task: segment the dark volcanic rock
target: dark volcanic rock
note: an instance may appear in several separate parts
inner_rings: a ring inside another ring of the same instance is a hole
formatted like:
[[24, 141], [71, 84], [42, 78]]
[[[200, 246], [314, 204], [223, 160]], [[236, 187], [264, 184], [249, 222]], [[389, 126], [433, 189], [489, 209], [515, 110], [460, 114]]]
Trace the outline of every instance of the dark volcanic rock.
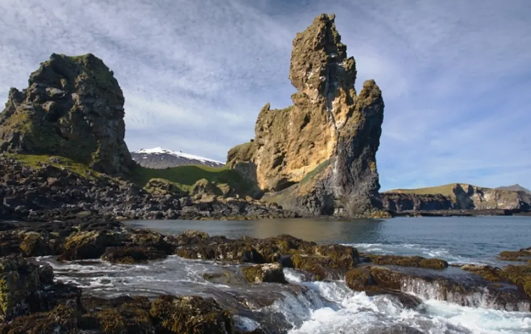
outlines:
[[367, 80], [358, 96], [355, 89], [356, 69], [354, 58], [347, 56], [346, 47], [336, 29], [333, 16], [323, 14], [317, 17], [305, 31], [297, 34], [293, 42], [290, 71], [291, 82], [298, 92], [292, 96], [293, 106], [280, 110], [271, 110], [268, 103], [260, 111], [255, 128], [255, 138], [251, 142], [235, 147], [229, 151], [227, 164], [244, 175], [264, 192], [267, 199], [304, 216], [329, 215], [355, 217], [362, 216], [369, 217], [388, 216], [387, 212], [382, 212], [382, 205], [378, 194], [379, 184], [375, 156], [380, 140], [384, 106], [381, 91], [373, 80]]
[[60, 155], [85, 163], [96, 170], [110, 174], [128, 172], [134, 163], [124, 141], [125, 132], [124, 113], [124, 96], [113, 74], [103, 62], [92, 54], [74, 57], [52, 54], [50, 60], [42, 63], [39, 69], [31, 74], [28, 88], [20, 91], [12, 87], [5, 110], [0, 114], [0, 150], [33, 154]]
[[263, 282], [286, 283], [281, 264], [279, 263], [272, 264], [261, 264], [253, 266], [243, 268], [242, 271], [244, 275], [249, 282], [263, 283]]
[[145, 263], [151, 260], [163, 259], [167, 257], [166, 253], [160, 250], [154, 248], [146, 247], [130, 246], [128, 247], [113, 247], [107, 248], [105, 252], [101, 257], [104, 260], [114, 263], [130, 264], [139, 263]]
[[454, 274], [415, 268], [407, 268], [395, 266], [386, 267], [376, 266], [365, 266], [351, 270], [345, 275], [345, 280], [348, 287], [356, 291], [367, 291], [373, 293], [387, 293], [391, 291], [400, 291], [404, 293], [411, 293], [422, 298], [449, 301], [460, 305], [472, 307], [486, 307], [510, 311], [523, 311], [527, 312], [531, 310], [531, 300], [518, 285], [504, 283], [497, 280], [493, 283], [478, 276], [460, 273]]
[[[76, 173], [60, 165], [55, 166], [47, 162], [37, 166], [30, 167], [13, 158], [0, 155], [0, 219], [29, 220], [43, 221], [57, 219], [68, 219], [90, 215], [106, 215], [114, 217], [130, 219], [199, 219], [203, 218], [218, 219], [249, 219], [295, 217], [294, 213], [285, 211], [278, 205], [265, 203], [257, 200], [210, 195], [204, 196], [205, 192], [197, 191], [202, 194], [197, 200], [190, 197], [165, 180], [153, 179], [143, 189], [130, 182], [103, 174], [99, 175]], [[36, 239], [36, 244], [28, 243], [28, 251], [38, 252], [40, 245]]]
[[455, 208], [455, 205], [451, 198], [440, 194], [428, 195], [422, 195], [398, 193], [382, 193], [381, 196], [382, 201], [385, 208], [391, 211], [397, 212], [408, 211], [421, 211], [444, 210], [450, 210]]
[[80, 295], [80, 290], [77, 288], [53, 283], [53, 269], [48, 265], [36, 265], [21, 257], [16, 255], [5, 257], [0, 260], [0, 318], [5, 321], [10, 320], [16, 317], [34, 312], [48, 311], [57, 306], [59, 302], [70, 302], [76, 304]]
[[491, 188], [479, 187], [467, 184], [450, 184], [445, 186], [406, 190], [398, 189], [382, 193], [381, 196], [383, 204], [386, 209], [396, 213], [413, 213], [417, 212], [421, 214], [435, 212], [439, 215], [444, 215], [444, 211], [452, 212], [453, 215], [483, 215], [481, 214], [491, 215], [510, 214], [520, 212], [526, 212], [531, 210], [531, 194], [525, 191], [495, 188]]

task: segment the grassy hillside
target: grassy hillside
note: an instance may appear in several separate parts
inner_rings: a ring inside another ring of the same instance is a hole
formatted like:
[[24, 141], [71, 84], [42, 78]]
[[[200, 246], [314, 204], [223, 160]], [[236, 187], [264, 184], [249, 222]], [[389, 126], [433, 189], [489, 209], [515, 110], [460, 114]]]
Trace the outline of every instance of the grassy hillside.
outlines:
[[[456, 182], [452, 184], [450, 184], [439, 186], [433, 187], [429, 187], [413, 189], [398, 189], [390, 190], [383, 193], [402, 193], [409, 194], [426, 195], [430, 195], [441, 194], [447, 196], [453, 197], [454, 195], [452, 189], [456, 186]], [[462, 186], [466, 186], [466, 184], [461, 184]]]
[[101, 176], [101, 173], [95, 171], [86, 165], [64, 157], [45, 155], [14, 154], [6, 154], [8, 157], [13, 158], [22, 164], [32, 168], [37, 168], [44, 163], [49, 164], [55, 167], [61, 168], [65, 168], [77, 174], [87, 177], [91, 178], [92, 177], [96, 178]]
[[151, 178], [159, 178], [167, 180], [173, 183], [185, 191], [189, 191], [196, 182], [201, 179], [206, 179], [217, 184], [228, 184], [238, 193], [242, 195], [247, 193], [251, 185], [238, 172], [227, 167], [211, 167], [200, 165], [185, 165], [172, 168], [162, 169], [153, 169], [141, 167], [136, 168], [133, 172], [132, 181], [140, 186], [144, 187]]
[[[188, 192], [196, 182], [201, 179], [206, 179], [219, 185], [224, 184], [228, 185], [234, 189], [238, 194], [243, 195], [247, 194], [252, 185], [239, 174], [238, 172], [227, 167], [211, 167], [200, 165], [187, 165], [164, 169], [153, 169], [141, 167], [135, 168], [129, 178], [133, 182], [143, 188], [151, 178], [159, 178], [167, 180], [173, 183], [181, 189]], [[29, 167], [38, 168], [42, 163], [50, 164], [56, 167], [65, 168], [77, 174], [91, 178], [99, 178], [102, 174], [94, 171], [86, 165], [63, 157], [44, 155], [6, 154], [10, 157]]]

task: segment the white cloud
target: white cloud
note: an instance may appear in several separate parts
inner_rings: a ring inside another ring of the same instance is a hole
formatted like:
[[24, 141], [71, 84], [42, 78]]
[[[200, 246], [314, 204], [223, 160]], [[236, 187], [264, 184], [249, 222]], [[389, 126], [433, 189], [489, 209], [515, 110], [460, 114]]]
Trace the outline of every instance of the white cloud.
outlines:
[[291, 41], [297, 32], [303, 30], [320, 12], [337, 13], [336, 23], [350, 54], [356, 58], [358, 70], [357, 89], [367, 78], [374, 78], [383, 90], [386, 106], [384, 128], [378, 160], [383, 189], [468, 181], [489, 187], [516, 182], [531, 188], [530, 127], [531, 27], [525, 14], [531, 12], [531, 4], [525, 0], [514, 0], [508, 3], [492, 0], [459, 1], [455, 0], [433, 2], [401, 0], [392, 2], [352, 1], [254, 1], [235, 0], [227, 1], [65, 0], [35, 1], [1, 0], [0, 5], [0, 94], [5, 97], [10, 86], [25, 88], [29, 74], [52, 53], [81, 54], [91, 52], [102, 58], [115, 73], [126, 96], [127, 142], [131, 149], [160, 146], [223, 160], [229, 147], [252, 138], [257, 113], [267, 101], [275, 107], [288, 106], [293, 90], [288, 79]]

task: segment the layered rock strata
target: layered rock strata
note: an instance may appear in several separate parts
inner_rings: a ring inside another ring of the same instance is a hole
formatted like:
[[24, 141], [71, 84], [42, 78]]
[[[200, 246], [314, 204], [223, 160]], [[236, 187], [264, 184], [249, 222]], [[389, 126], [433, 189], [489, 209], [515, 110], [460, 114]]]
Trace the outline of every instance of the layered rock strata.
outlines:
[[[509, 210], [526, 212], [531, 210], [531, 195], [524, 191], [517, 191], [493, 188], [478, 187], [466, 184], [453, 184], [446, 186], [431, 188], [418, 189], [419, 194], [412, 190], [394, 190], [387, 192], [381, 194], [383, 205], [386, 209], [396, 212], [421, 211], [460, 210], [476, 210], [480, 211], [495, 210]], [[436, 193], [440, 191], [446, 194]]]

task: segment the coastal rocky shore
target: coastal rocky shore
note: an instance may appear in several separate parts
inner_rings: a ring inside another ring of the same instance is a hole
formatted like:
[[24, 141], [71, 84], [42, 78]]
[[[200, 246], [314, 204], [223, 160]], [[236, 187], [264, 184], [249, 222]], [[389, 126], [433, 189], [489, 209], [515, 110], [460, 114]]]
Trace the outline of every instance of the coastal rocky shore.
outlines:
[[[531, 262], [531, 249], [501, 253], [500, 258], [519, 262], [501, 269], [487, 266], [465, 265], [460, 268], [450, 267], [445, 260], [401, 256], [364, 254], [349, 246], [316, 244], [285, 235], [264, 239], [246, 237], [231, 239], [221, 236], [210, 236], [203, 232], [189, 231], [175, 235], [166, 235], [143, 229], [128, 228], [116, 220], [102, 217], [90, 217], [51, 222], [31, 223], [14, 223], [4, 222], [0, 224], [0, 313], [2, 333], [258, 333], [283, 333], [290, 329], [289, 321], [280, 313], [275, 315], [276, 321], [266, 320], [260, 310], [286, 297], [274, 289], [281, 289], [300, 296], [310, 293], [305, 286], [290, 283], [285, 276], [286, 270], [296, 271], [307, 281], [343, 280], [350, 289], [364, 292], [370, 296], [386, 295], [407, 308], [418, 308], [424, 297], [447, 301], [466, 306], [478, 306], [509, 311], [531, 311]], [[90, 265], [91, 261], [103, 261], [117, 266], [130, 267], [160, 261], [175, 256], [186, 261], [204, 261], [223, 265], [224, 272], [204, 272], [203, 277], [207, 281], [241, 290], [239, 297], [218, 288], [191, 295], [143, 294], [119, 293], [111, 298], [85, 291], [83, 287], [54, 280], [54, 271], [49, 263], [74, 263]], [[256, 326], [250, 330], [241, 319], [251, 319]]]
[[241, 219], [286, 218], [295, 217], [295, 213], [289, 213], [274, 203], [265, 203], [249, 198], [238, 198], [214, 193], [214, 187], [206, 180], [200, 180], [193, 188], [190, 194], [175, 190], [169, 182], [162, 180], [151, 180], [144, 189], [131, 182], [102, 174], [96, 174], [88, 169], [76, 172], [74, 168], [53, 157], [39, 164], [30, 166], [8, 155], [0, 155], [0, 209], [0, 217], [5, 220], [9, 219], [26, 221], [54, 217], [60, 219], [71, 214], [84, 215], [96, 214], [116, 217], [120, 219]]

